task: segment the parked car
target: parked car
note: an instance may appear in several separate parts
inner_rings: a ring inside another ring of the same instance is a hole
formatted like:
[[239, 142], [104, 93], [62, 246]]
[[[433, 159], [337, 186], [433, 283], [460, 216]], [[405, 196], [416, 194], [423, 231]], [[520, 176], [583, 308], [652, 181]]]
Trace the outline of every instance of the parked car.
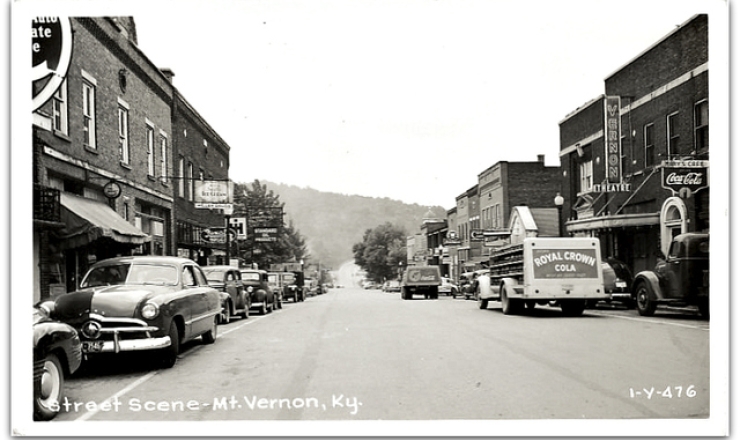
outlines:
[[251, 309], [257, 309], [261, 315], [269, 313], [278, 308], [277, 299], [279, 298], [273, 292], [268, 283], [268, 275], [266, 271], [257, 269], [241, 269], [242, 282], [251, 298]]
[[299, 277], [293, 272], [281, 272], [279, 275], [281, 279], [282, 291], [282, 300], [292, 299], [295, 302], [303, 301], [304, 297], [303, 288], [298, 285]]
[[[635, 307], [635, 303], [630, 290], [633, 280], [632, 274], [628, 266], [624, 263], [614, 258], [610, 257], [601, 263], [604, 283], [604, 289], [606, 293], [611, 295], [610, 299], [604, 301], [608, 303], [619, 302], [631, 309]], [[586, 307], [595, 307], [597, 302], [594, 300], [589, 300]]]
[[55, 321], [50, 318], [44, 309], [34, 308], [33, 313], [33, 392], [34, 408], [33, 419], [39, 421], [45, 421], [53, 419], [61, 409], [60, 405], [64, 397], [64, 386], [65, 378], [74, 373], [81, 366], [82, 357], [81, 342], [76, 330], [70, 325]]
[[701, 233], [686, 233], [675, 236], [670, 245], [666, 258], [659, 260], [654, 269], [640, 272], [635, 277], [632, 287], [632, 292], [639, 314], [645, 316], [650, 316], [654, 314], [658, 305], [689, 306], [696, 306], [703, 317], [709, 318], [709, 234]]
[[210, 285], [221, 292], [221, 296], [222, 310], [220, 318], [220, 323], [227, 324], [231, 321], [231, 316], [239, 316], [244, 319], [248, 319], [251, 303], [251, 299], [244, 286], [241, 279], [241, 273], [238, 268], [230, 266], [219, 265], [215, 266], [207, 266], [202, 268]]
[[387, 292], [400, 292], [401, 290], [401, 285], [400, 281], [396, 280], [389, 280], [384, 283], [382, 291]]
[[79, 290], [62, 295], [41, 305], [50, 318], [67, 323], [76, 329], [82, 342], [82, 352], [88, 356], [104, 353], [149, 350], [157, 352], [163, 366], [168, 368], [174, 366], [182, 344], [201, 336], [206, 345], [215, 342], [219, 317], [221, 313], [221, 297], [218, 291], [209, 285], [201, 267], [191, 260], [183, 258], [158, 256], [128, 256], [104, 260], [94, 264], [81, 281]]
[[459, 294], [459, 288], [456, 284], [452, 283], [451, 279], [448, 277], [442, 277], [442, 284], [438, 288], [438, 294], [445, 294], [454, 298]]

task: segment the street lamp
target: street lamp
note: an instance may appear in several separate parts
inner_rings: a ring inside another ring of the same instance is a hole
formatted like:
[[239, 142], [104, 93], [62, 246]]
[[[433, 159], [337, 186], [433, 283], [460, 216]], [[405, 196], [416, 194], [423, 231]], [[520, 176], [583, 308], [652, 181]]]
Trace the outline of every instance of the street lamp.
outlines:
[[564, 202], [564, 199], [558, 191], [554, 199], [554, 202], [558, 210], [558, 233], [560, 237], [564, 237], [563, 236], [562, 210]]
[[401, 260], [399, 260], [398, 266], [399, 264], [398, 277], [400, 281], [402, 279], [403, 267], [403, 261]]

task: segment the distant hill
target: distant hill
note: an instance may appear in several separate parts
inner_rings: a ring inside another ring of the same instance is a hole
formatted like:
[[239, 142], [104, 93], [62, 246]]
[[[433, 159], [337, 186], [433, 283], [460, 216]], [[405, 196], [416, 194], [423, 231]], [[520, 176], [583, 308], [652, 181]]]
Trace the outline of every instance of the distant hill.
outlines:
[[268, 190], [272, 190], [285, 205], [285, 222], [292, 220], [295, 226], [305, 238], [311, 257], [311, 262], [319, 262], [323, 265], [337, 269], [342, 263], [353, 259], [352, 246], [362, 240], [364, 232], [386, 222], [406, 228], [407, 236], [418, 233], [424, 217], [430, 208], [437, 218], [446, 218], [446, 210], [438, 205], [432, 207], [415, 204], [407, 204], [397, 200], [323, 192], [311, 188], [280, 184], [261, 180]]

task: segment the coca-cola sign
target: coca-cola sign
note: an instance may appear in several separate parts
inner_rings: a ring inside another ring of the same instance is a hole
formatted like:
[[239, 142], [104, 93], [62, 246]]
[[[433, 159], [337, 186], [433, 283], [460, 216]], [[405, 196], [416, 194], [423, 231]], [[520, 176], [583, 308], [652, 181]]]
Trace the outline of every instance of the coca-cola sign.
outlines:
[[700, 190], [709, 186], [708, 177], [708, 164], [704, 161], [667, 161], [663, 163], [662, 172], [662, 187], [673, 191], [674, 193], [679, 192], [684, 188], [693, 194]]

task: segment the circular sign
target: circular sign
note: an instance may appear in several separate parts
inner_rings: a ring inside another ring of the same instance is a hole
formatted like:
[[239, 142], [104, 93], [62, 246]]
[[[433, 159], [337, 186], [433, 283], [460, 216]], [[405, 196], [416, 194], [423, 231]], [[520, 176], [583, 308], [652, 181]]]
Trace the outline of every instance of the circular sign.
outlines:
[[104, 195], [110, 199], [118, 198], [121, 194], [121, 188], [119, 184], [115, 181], [112, 180], [104, 185], [103, 189]]
[[33, 103], [32, 110], [34, 111], [41, 107], [58, 89], [66, 77], [71, 60], [73, 39], [69, 18], [53, 17], [35, 17], [32, 21], [32, 69]]

